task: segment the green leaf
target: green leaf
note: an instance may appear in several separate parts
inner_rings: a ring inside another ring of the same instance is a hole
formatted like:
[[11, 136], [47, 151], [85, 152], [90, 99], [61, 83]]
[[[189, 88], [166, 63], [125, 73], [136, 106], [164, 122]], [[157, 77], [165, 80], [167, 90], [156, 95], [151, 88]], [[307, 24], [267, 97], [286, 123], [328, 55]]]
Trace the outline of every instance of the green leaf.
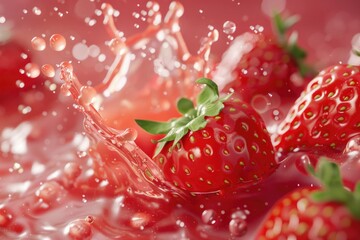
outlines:
[[166, 134], [172, 127], [172, 126], [171, 122], [157, 122], [153, 121], [136, 119], [135, 122], [142, 128], [146, 131], [152, 134]]
[[165, 142], [158, 142], [158, 143], [155, 150], [153, 157], [153, 158], [157, 156], [162, 150], [166, 144], [168, 142], [163, 141]]
[[353, 52], [355, 55], [360, 57], [360, 50], [353, 49]]
[[190, 131], [197, 131], [206, 127], [207, 122], [204, 118], [218, 115], [224, 106], [223, 102], [230, 98], [231, 94], [229, 94], [220, 98], [219, 95], [218, 87], [215, 82], [207, 78], [200, 78], [195, 83], [204, 84], [205, 86], [197, 97], [197, 106], [195, 107], [192, 101], [186, 98], [181, 98], [177, 103], [178, 110], [183, 116], [179, 118], [171, 120], [168, 122], [158, 122], [143, 120], [136, 120], [138, 125], [147, 131], [153, 134], [165, 134], [165, 137], [157, 141], [157, 147], [154, 156], [157, 156], [163, 149], [167, 142], [172, 142], [172, 148]]
[[312, 67], [308, 65], [304, 61], [307, 55], [306, 51], [299, 46], [297, 42], [297, 37], [298, 33], [294, 32], [289, 36], [288, 41], [286, 34], [289, 29], [300, 19], [298, 15], [294, 15], [287, 18], [283, 19], [279, 13], [273, 15], [273, 26], [280, 46], [284, 48], [288, 52], [292, 58], [296, 63], [299, 69], [299, 73], [300, 73], [302, 77], [312, 76], [317, 74], [317, 71]]
[[327, 188], [338, 188], [343, 186], [342, 180], [339, 168], [337, 164], [333, 162], [328, 161], [324, 158], [321, 158], [318, 164], [318, 170], [316, 173], [316, 175]]
[[184, 115], [187, 114], [193, 110], [194, 110], [194, 106], [192, 101], [189, 99], [185, 98], [181, 98], [177, 103], [177, 107], [180, 113]]
[[203, 116], [199, 116], [195, 118], [187, 124], [187, 126], [190, 130], [194, 132], [205, 127], [207, 122], [206, 121]]
[[203, 107], [203, 114], [201, 115], [208, 116], [217, 116], [224, 107], [224, 104], [222, 102], [218, 101], [218, 102], [212, 104], [208, 104]]
[[205, 86], [203, 90], [200, 93], [197, 98], [197, 105], [199, 106], [208, 102], [211, 102], [216, 100], [219, 96], [218, 88], [216, 84], [211, 80], [207, 78], [201, 78], [196, 81], [196, 83], [205, 84]]
[[185, 127], [182, 127], [180, 128], [176, 131], [175, 138], [173, 142], [173, 146], [172, 144], [173, 147], [176, 146], [177, 143], [188, 133], [189, 129]]
[[274, 14], [273, 18], [273, 22], [275, 26], [275, 28], [278, 34], [280, 35], [284, 35], [286, 33], [287, 27], [285, 25], [284, 21], [282, 19], [280, 14], [276, 13], [277, 14]]
[[276, 33], [278, 34], [279, 40], [285, 40], [285, 35], [289, 28], [290, 28], [294, 25], [299, 21], [299, 17], [298, 15], [294, 15], [287, 18], [288, 19], [283, 19], [279, 13], [275, 13], [273, 17], [273, 24], [275, 28]]
[[319, 178], [323, 184], [323, 188], [321, 190], [313, 192], [311, 196], [314, 201], [321, 202], [336, 202], [342, 204], [347, 207], [352, 216], [357, 219], [360, 219], [360, 182], [358, 182], [355, 188], [354, 192], [349, 191], [348, 189], [344, 187], [340, 173], [339, 167], [336, 163], [332, 162], [325, 158], [320, 158], [318, 164], [317, 168], [315, 172], [315, 176]]

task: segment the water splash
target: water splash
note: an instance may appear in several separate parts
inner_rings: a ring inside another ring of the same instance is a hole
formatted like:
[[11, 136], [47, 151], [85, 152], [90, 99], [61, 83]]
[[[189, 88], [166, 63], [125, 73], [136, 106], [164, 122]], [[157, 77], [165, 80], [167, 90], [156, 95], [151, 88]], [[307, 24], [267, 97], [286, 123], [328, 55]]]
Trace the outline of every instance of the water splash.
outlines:
[[[113, 16], [114, 10], [110, 4], [102, 4], [102, 11], [104, 18], [104, 24], [112, 39], [109, 43], [109, 47], [115, 55], [115, 60], [104, 80], [99, 84], [93, 87], [82, 85], [75, 75], [71, 62], [64, 62], [60, 63], [61, 79], [65, 82], [61, 88], [65, 95], [71, 95], [76, 103], [75, 107], [85, 115], [84, 126], [87, 133], [94, 142], [93, 149], [104, 143], [108, 149], [116, 152], [123, 163], [118, 163], [128, 170], [129, 179], [135, 179], [130, 175], [137, 176], [136, 180], [129, 185], [135, 189], [154, 194], [163, 194], [156, 189], [172, 191], [172, 187], [165, 182], [161, 172], [148, 155], [143, 152], [134, 142], [137, 136], [136, 130], [128, 127], [122, 130], [113, 129], [104, 119], [102, 114], [113, 113], [113, 109], [109, 109], [108, 105], [115, 105], [118, 119], [120, 114], [128, 114], [128, 110], [118, 102], [130, 102], [132, 106], [138, 106], [137, 112], [146, 111], [153, 113], [154, 107], [160, 108], [159, 112], [166, 110], [170, 105], [160, 101], [166, 96], [165, 101], [170, 101], [174, 103], [177, 98], [186, 95], [190, 96], [199, 89], [193, 84], [199, 76], [206, 76], [209, 71], [208, 63], [210, 56], [210, 49], [212, 45], [218, 38], [218, 32], [214, 28], [207, 36], [196, 55], [190, 54], [180, 31], [179, 19], [183, 14], [183, 6], [177, 2], [172, 2], [163, 20], [159, 10], [159, 5], [155, 2], [149, 2], [147, 6], [148, 10], [148, 27], [142, 32], [127, 38], [115, 27]], [[114, 172], [106, 178], [120, 185], [126, 185], [118, 179], [124, 180], [122, 175]], [[152, 107], [142, 107], [144, 103], [143, 97], [148, 98]], [[138, 95], [139, 85], [146, 89], [141, 99]], [[129, 85], [137, 91], [121, 90]], [[147, 90], [145, 86], [149, 86], [157, 92]], [[96, 160], [96, 150], [90, 152]], [[134, 67], [141, 70], [134, 74]], [[145, 59], [143, 55], [147, 53], [150, 57]], [[100, 108], [107, 110], [100, 113]], [[146, 79], [149, 75], [153, 79]], [[54, 49], [59, 50], [60, 46]], [[146, 71], [150, 72], [148, 76]]]

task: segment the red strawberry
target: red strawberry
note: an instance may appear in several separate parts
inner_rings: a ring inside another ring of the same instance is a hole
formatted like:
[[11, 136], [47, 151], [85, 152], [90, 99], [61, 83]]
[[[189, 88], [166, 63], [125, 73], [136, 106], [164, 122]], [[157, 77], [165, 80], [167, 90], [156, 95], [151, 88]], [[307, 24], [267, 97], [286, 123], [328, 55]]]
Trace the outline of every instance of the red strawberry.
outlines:
[[323, 188], [303, 188], [297, 189], [282, 198], [273, 206], [265, 220], [261, 226], [256, 239], [353, 239], [359, 239], [360, 229], [360, 182], [358, 183], [354, 193], [343, 187], [339, 169], [336, 163], [332, 163], [323, 159], [319, 162], [317, 175], [323, 183]]
[[269, 135], [261, 118], [250, 106], [240, 100], [229, 95], [219, 98], [217, 85], [209, 79], [204, 78], [196, 81], [207, 85], [198, 96], [196, 109], [190, 100], [184, 98], [179, 100], [178, 105], [179, 111], [185, 116], [167, 123], [161, 123], [137, 120], [138, 124], [151, 133], [167, 135], [159, 141], [155, 155], [154, 160], [162, 170], [166, 179], [181, 189], [191, 192], [212, 192], [221, 190], [227, 187], [240, 187], [256, 183], [274, 171], [277, 165]]
[[308, 75], [313, 76], [313, 71], [303, 63], [307, 53], [296, 44], [296, 34], [291, 35], [288, 42], [285, 35], [287, 30], [297, 21], [297, 17], [291, 17], [284, 21], [279, 15], [275, 15], [274, 20], [278, 37], [268, 36], [259, 31], [245, 33], [236, 39], [225, 54], [222, 60], [214, 74], [214, 81], [220, 84], [227, 83], [225, 90], [232, 88], [241, 95], [242, 99], [250, 104], [256, 95], [266, 95], [275, 93], [283, 97], [294, 99], [295, 100], [300, 94], [307, 79], [302, 78]]
[[357, 111], [360, 106], [360, 100], [359, 96], [360, 90], [360, 66], [336, 65], [324, 70], [308, 84], [306, 89], [290, 110], [286, 118], [280, 125], [274, 140], [275, 147], [278, 151], [285, 152], [303, 150], [312, 150], [316, 149], [326, 151], [342, 151], [349, 140], [354, 136], [360, 134], [360, 116]]
[[[20, 43], [10, 40], [6, 42], [0, 42], [0, 82], [1, 86], [0, 93], [0, 99], [5, 97], [14, 96], [13, 94], [21, 92], [24, 89], [28, 89], [32, 87], [37, 81], [29, 77], [24, 74], [20, 73], [20, 70], [25, 68], [26, 64], [30, 63], [30, 58], [27, 53], [24, 47]], [[23, 82], [24, 86], [20, 86]], [[22, 54], [24, 57], [23, 59]]]

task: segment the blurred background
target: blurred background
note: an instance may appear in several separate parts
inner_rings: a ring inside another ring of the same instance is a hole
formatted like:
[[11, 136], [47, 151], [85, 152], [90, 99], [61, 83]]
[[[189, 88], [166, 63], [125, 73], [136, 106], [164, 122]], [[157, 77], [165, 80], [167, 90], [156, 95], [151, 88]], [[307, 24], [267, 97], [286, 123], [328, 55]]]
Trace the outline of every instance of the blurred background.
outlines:
[[[0, 1], [0, 38], [3, 44], [7, 41], [15, 41], [24, 47], [25, 52], [40, 66], [46, 63], [57, 64], [64, 60], [74, 60], [75, 67], [82, 70], [76, 72], [83, 81], [98, 81], [104, 78], [106, 71], [113, 61], [114, 57], [106, 43], [111, 39], [105, 29], [100, 9], [103, 2], [111, 3], [115, 10], [115, 23], [118, 29], [127, 37], [143, 31], [147, 25], [145, 12], [147, 1], [133, 0], [111, 0], [107, 1], [93, 0], [45, 0], [41, 1], [23, 0]], [[212, 53], [215, 57], [219, 58], [234, 37], [255, 27], [262, 27], [264, 32], [272, 32], [269, 17], [275, 10], [287, 15], [298, 14], [301, 18], [294, 28], [299, 34], [299, 41], [301, 46], [308, 50], [310, 61], [320, 67], [337, 62], [348, 62], [352, 46], [360, 46], [360, 19], [359, 14], [360, 4], [359, 0], [349, 0], [345, 1], [331, 0], [314, 1], [310, 0], [296, 1], [274, 0], [256, 0], [252, 1], [232, 0], [224, 0], [220, 1], [212, 0], [179, 0], [184, 7], [184, 14], [180, 20], [181, 30], [190, 52], [195, 54], [199, 48], [202, 38], [206, 36], [211, 28], [219, 29], [219, 41], [212, 46]], [[39, 36], [48, 39], [53, 33], [61, 33], [67, 41], [66, 49], [61, 52], [55, 52], [49, 47], [42, 51], [34, 51], [31, 46], [32, 37]], [[164, 16], [169, 7], [170, 0], [159, 0], [160, 11]], [[231, 25], [229, 31], [229, 21]]]

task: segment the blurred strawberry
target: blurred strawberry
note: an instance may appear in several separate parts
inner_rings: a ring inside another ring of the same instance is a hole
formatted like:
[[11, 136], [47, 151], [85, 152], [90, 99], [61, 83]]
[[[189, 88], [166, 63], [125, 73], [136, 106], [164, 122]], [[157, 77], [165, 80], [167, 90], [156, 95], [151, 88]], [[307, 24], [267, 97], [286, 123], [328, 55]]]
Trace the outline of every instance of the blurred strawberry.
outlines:
[[240, 93], [241, 98], [250, 104], [256, 95], [261, 95], [276, 94], [282, 98], [286, 98], [294, 100], [299, 96], [305, 85], [308, 81], [313, 76], [315, 71], [305, 64], [306, 52], [297, 45], [297, 35], [295, 32], [287, 38], [286, 33], [294, 24], [299, 19], [295, 16], [283, 20], [277, 13], [274, 17], [274, 27], [277, 37], [265, 35], [261, 30], [254, 30], [254, 32], [247, 32], [236, 38], [223, 57], [213, 75], [214, 81], [216, 82], [227, 91], [229, 88], [233, 88], [236, 92]]
[[[32, 86], [36, 81], [36, 79], [28, 77], [25, 73], [25, 69], [26, 65], [31, 63], [31, 58], [24, 46], [23, 46], [18, 42], [14, 40], [9, 40], [4, 42], [0, 42], [0, 100], [4, 98], [20, 92], [27, 89], [32, 88]], [[23, 73], [19, 72], [23, 69]]]
[[316, 175], [321, 181], [323, 185], [321, 188], [299, 188], [280, 199], [272, 208], [260, 228], [256, 239], [354, 239], [358, 239], [359, 235], [360, 221], [360, 182], [356, 185], [354, 192], [348, 191], [343, 185], [339, 169], [336, 163], [332, 163], [322, 158], [318, 165]]

